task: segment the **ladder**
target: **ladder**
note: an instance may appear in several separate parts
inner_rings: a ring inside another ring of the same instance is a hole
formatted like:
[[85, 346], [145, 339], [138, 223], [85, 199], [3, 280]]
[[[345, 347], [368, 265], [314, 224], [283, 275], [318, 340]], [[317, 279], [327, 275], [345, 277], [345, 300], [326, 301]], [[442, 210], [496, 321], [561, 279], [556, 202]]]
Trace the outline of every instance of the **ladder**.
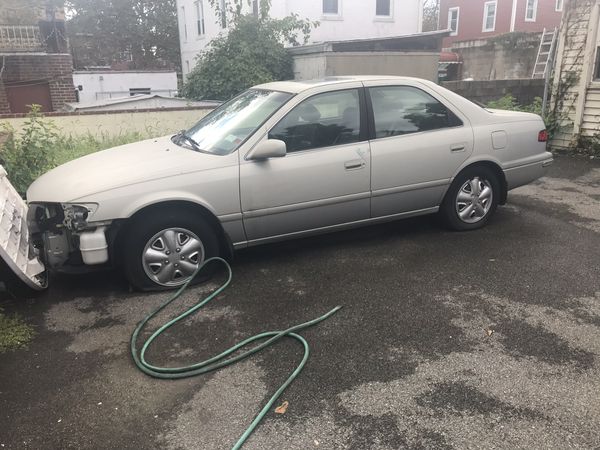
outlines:
[[557, 35], [557, 27], [549, 31], [544, 28], [542, 34], [540, 44], [538, 50], [535, 64], [533, 69], [532, 78], [540, 78], [545, 79], [553, 61], [553, 58], [556, 45]]

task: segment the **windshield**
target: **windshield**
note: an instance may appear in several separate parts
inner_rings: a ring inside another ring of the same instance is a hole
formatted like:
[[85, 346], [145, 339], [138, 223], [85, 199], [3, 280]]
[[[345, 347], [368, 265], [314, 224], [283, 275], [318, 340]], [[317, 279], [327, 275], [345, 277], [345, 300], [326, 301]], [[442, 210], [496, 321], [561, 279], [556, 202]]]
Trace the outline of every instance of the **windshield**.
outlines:
[[184, 133], [174, 137], [174, 141], [179, 145], [187, 145], [197, 150], [218, 155], [223, 155], [233, 152], [250, 136], [276, 111], [291, 98], [293, 94], [273, 91], [252, 89], [245, 92], [217, 108], [202, 119], [195, 125]]

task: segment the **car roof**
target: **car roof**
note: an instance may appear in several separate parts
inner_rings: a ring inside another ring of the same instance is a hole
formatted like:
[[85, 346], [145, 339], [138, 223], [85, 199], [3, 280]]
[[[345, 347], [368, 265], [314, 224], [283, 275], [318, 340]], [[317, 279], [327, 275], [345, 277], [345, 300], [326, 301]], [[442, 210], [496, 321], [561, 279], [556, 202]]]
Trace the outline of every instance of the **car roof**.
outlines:
[[287, 92], [297, 94], [309, 89], [325, 86], [355, 82], [360, 82], [386, 80], [398, 82], [413, 80], [419, 80], [415, 78], [395, 76], [338, 76], [336, 77], [329, 77], [318, 79], [295, 81], [284, 81], [272, 82], [254, 86], [255, 89], [260, 89]]

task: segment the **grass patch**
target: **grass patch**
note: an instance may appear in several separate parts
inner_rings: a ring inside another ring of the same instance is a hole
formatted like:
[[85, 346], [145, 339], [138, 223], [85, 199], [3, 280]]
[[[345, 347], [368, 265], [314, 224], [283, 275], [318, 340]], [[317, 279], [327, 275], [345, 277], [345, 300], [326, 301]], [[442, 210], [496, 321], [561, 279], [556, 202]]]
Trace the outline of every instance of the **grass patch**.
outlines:
[[33, 338], [35, 334], [33, 327], [24, 322], [22, 318], [15, 314], [12, 317], [6, 316], [0, 308], [0, 353], [5, 353], [5, 352], [27, 347], [29, 343]]

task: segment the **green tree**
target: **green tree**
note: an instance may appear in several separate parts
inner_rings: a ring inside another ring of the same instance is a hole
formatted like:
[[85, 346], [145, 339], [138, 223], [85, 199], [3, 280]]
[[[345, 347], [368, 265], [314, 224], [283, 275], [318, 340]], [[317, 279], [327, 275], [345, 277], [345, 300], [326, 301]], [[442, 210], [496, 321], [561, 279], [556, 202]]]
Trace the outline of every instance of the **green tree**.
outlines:
[[91, 65], [109, 65], [115, 62], [130, 61], [131, 69], [144, 69], [169, 65], [180, 68], [180, 54], [176, 4], [176, 0], [68, 0], [65, 5], [71, 16], [67, 23], [75, 67], [79, 68]]
[[188, 77], [182, 92], [185, 97], [195, 99], [208, 99], [225, 100], [255, 84], [293, 78], [293, 60], [283, 45], [297, 45], [307, 42], [312, 28], [318, 26], [318, 22], [307, 21], [294, 14], [282, 19], [273, 19], [269, 17], [269, 3], [261, 0], [259, 14], [243, 14], [244, 0], [235, 0], [225, 3], [225, 9], [221, 8], [220, 1], [210, 0], [220, 20], [225, 20], [230, 26], [228, 34], [213, 39], [206, 50], [200, 54], [195, 67]]

